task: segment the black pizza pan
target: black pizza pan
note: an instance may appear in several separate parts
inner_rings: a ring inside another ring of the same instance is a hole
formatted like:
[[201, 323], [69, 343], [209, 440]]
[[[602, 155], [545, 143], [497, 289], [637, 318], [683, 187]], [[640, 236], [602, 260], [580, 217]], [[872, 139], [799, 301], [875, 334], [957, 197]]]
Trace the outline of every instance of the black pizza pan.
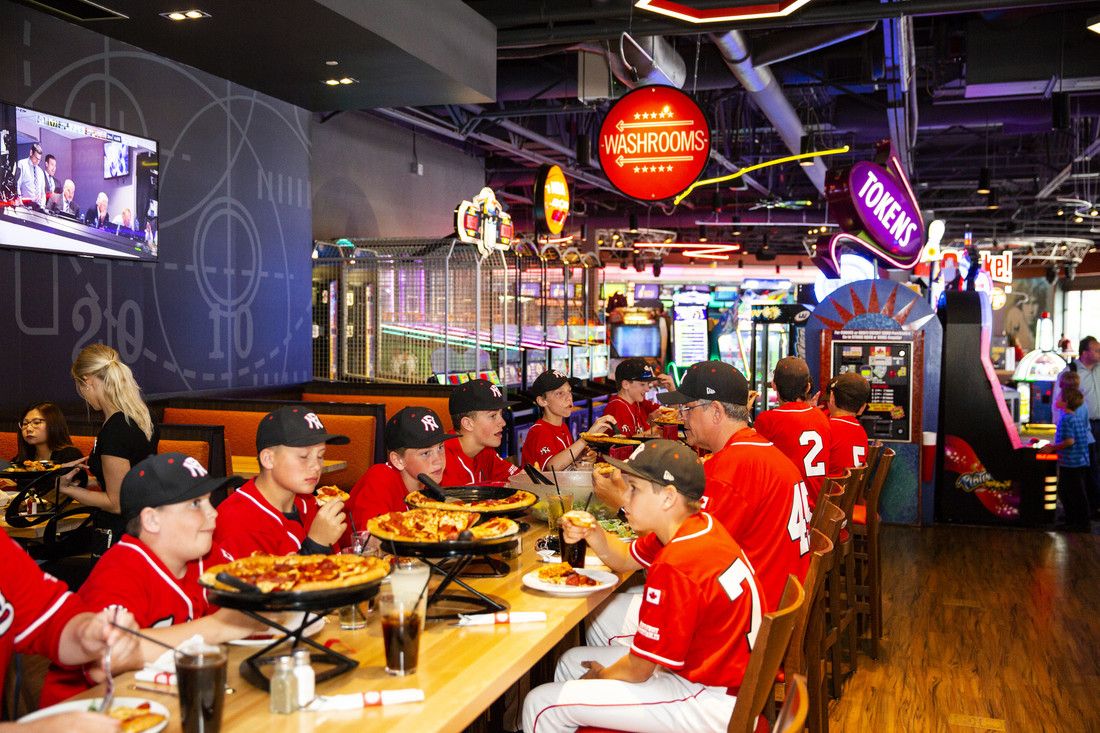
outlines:
[[[589, 437], [585, 434], [584, 439], [589, 446], [598, 451], [605, 452], [613, 448], [619, 448], [623, 447], [636, 448], [648, 438], [644, 437], [630, 437], [631, 443], [625, 443], [601, 440], [597, 436]], [[623, 436], [615, 436], [620, 438]]]
[[[517, 489], [508, 487], [489, 485], [474, 485], [470, 486], [441, 487], [447, 501], [459, 500], [469, 502], [506, 498], [516, 493]], [[538, 498], [534, 498], [529, 505], [507, 509], [469, 509], [456, 506], [452, 511], [474, 511], [482, 516], [482, 520], [494, 517], [507, 517], [512, 518], [521, 516], [528, 512]], [[410, 508], [418, 508], [410, 504]]]
[[429, 542], [414, 542], [379, 538], [381, 549], [394, 555], [433, 558], [441, 558], [465, 556], [486, 556], [515, 549], [519, 544], [521, 532], [504, 537], [484, 539]]
[[217, 606], [238, 610], [258, 612], [269, 611], [328, 611], [332, 609], [365, 601], [376, 596], [384, 576], [367, 582], [346, 587], [306, 591], [291, 591], [264, 593], [239, 590], [228, 590], [221, 588], [206, 586], [209, 602]]

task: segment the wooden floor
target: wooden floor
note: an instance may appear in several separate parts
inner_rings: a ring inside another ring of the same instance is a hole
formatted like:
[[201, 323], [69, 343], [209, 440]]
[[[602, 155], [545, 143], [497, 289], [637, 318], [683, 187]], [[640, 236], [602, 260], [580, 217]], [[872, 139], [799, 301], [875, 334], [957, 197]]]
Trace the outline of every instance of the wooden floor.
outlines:
[[831, 732], [946, 731], [964, 733], [986, 730], [1028, 733], [1044, 731], [1100, 731], [1100, 535], [942, 526], [930, 528], [883, 527], [884, 637], [878, 661], [860, 654], [858, 671], [845, 682], [842, 698], [830, 703]]

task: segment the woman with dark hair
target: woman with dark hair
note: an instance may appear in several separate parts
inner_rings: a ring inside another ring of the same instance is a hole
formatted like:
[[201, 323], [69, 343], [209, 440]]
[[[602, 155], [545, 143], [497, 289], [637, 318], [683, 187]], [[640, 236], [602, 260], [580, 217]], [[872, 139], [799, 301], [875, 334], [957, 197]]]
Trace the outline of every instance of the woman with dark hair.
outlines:
[[[12, 464], [20, 465], [25, 461], [50, 461], [56, 464], [66, 464], [79, 461], [84, 458], [82, 452], [73, 445], [65, 419], [60, 409], [52, 402], [44, 401], [31, 404], [21, 412], [22, 416], [18, 424], [18, 453], [11, 460]], [[83, 486], [87, 483], [87, 475], [80, 471], [74, 478], [73, 483]]]

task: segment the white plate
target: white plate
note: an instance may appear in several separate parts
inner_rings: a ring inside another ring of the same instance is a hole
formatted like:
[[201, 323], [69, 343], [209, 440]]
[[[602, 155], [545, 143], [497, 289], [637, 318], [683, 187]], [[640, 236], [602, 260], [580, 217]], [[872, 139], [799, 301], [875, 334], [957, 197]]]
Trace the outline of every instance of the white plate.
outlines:
[[[227, 642], [234, 645], [250, 647], [259, 647], [266, 646], [273, 642], [277, 636], [281, 636], [283, 633], [271, 628], [271, 633], [264, 638], [253, 638], [251, 637]], [[305, 629], [303, 634], [307, 637], [313, 637], [320, 633], [326, 622], [324, 617], [320, 617], [312, 621]], [[297, 622], [292, 626], [285, 623], [282, 625], [288, 628], [294, 628], [301, 622]]]
[[[29, 714], [24, 716], [17, 721], [21, 723], [32, 721], [63, 713], [72, 712], [88, 711], [94, 706], [97, 710], [102, 701], [102, 698], [69, 700]], [[111, 707], [125, 707], [134, 708], [147, 703], [150, 712], [165, 716], [165, 721], [149, 729], [143, 733], [158, 733], [166, 728], [169, 716], [169, 711], [165, 706], [158, 702], [141, 698], [125, 697], [116, 697]]]
[[584, 569], [577, 572], [599, 582], [598, 586], [571, 586], [549, 583], [542, 581], [538, 578], [537, 571], [533, 571], [524, 575], [522, 579], [523, 584], [529, 588], [553, 595], [566, 596], [579, 596], [586, 595], [614, 586], [618, 579], [613, 573], [599, 570]]

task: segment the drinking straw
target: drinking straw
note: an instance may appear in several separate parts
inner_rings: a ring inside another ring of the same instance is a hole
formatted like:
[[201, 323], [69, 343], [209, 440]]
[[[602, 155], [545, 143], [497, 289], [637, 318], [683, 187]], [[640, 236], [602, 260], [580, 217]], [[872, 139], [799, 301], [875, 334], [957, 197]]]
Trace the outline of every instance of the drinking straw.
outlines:
[[175, 650], [175, 648], [171, 645], [144, 634], [138, 631], [118, 624], [113, 621], [108, 621], [109, 625], [131, 634], [147, 641], [168, 649]]
[[562, 499], [562, 495], [560, 490], [560, 486], [556, 474], [556, 470], [552, 465], [551, 469], [555, 487], [558, 495], [559, 499]]

